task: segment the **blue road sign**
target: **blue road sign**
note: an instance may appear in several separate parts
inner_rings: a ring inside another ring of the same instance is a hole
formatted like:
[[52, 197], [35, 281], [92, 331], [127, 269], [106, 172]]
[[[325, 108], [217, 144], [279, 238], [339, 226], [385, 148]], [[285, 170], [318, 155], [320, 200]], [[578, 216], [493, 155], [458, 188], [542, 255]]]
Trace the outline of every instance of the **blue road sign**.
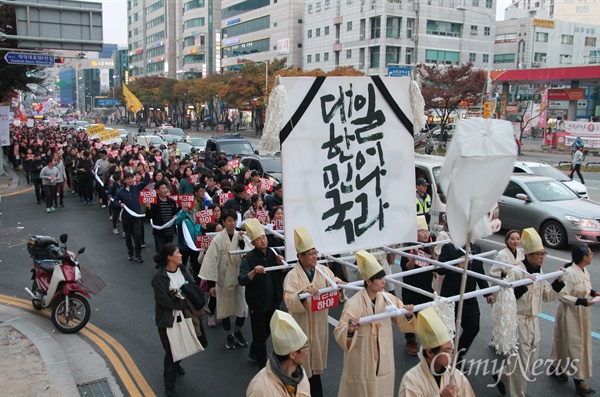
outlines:
[[411, 67], [393, 67], [389, 66], [388, 69], [388, 76], [393, 77], [401, 77], [410, 76], [411, 74]]
[[99, 99], [101, 98], [97, 99], [97, 105], [100, 106], [120, 106], [122, 105], [121, 102], [116, 99], [111, 98], [105, 99]]
[[5, 55], [5, 59], [8, 64], [35, 65], [38, 66], [54, 66], [54, 55], [50, 55], [29, 53], [19, 53], [9, 52]]

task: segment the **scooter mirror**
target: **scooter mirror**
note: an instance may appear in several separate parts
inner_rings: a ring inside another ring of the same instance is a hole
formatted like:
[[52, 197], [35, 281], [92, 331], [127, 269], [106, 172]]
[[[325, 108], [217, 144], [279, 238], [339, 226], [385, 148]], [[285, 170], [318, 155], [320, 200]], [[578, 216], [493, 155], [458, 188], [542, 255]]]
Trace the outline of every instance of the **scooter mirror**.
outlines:
[[68, 239], [68, 235], [66, 234], [62, 234], [59, 239], [60, 239], [61, 243], [66, 244], [66, 243]]
[[83, 247], [79, 249], [78, 254], [79, 255], [80, 255], [85, 252], [85, 247]]

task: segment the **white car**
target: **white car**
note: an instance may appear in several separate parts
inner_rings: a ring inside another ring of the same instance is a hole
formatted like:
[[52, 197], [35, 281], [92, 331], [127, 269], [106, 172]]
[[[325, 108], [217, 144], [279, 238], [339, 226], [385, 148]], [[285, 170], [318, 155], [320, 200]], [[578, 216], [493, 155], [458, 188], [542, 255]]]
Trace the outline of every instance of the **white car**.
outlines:
[[566, 174], [560, 170], [553, 167], [549, 164], [543, 162], [529, 161], [517, 161], [514, 166], [513, 173], [524, 173], [545, 176], [553, 178], [561, 182], [580, 196], [584, 198], [589, 198], [586, 186], [578, 181], [570, 179], [567, 174]]

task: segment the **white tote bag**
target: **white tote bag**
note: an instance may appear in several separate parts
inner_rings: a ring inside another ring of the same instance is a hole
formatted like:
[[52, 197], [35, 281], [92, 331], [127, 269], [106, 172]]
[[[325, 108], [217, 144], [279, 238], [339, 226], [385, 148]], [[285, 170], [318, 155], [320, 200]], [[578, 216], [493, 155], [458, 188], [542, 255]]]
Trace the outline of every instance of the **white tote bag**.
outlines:
[[194, 329], [193, 323], [191, 318], [185, 318], [182, 311], [175, 311], [175, 315], [173, 327], [167, 329], [167, 334], [171, 349], [173, 360], [175, 362], [179, 361], [196, 353], [204, 350], [198, 339]]

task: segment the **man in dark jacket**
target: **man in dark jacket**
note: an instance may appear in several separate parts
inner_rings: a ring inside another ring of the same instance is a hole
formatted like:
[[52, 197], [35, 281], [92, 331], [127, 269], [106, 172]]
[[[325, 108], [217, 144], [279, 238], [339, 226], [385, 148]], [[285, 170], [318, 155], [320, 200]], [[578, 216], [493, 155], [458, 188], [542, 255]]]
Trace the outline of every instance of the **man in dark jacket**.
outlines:
[[[464, 303], [461, 321], [462, 332], [459, 341], [458, 347], [459, 351], [457, 361], [460, 369], [463, 364], [462, 360], [478, 333], [480, 328], [480, 311], [478, 305], [477, 298], [464, 299]], [[441, 290], [441, 296], [446, 297], [456, 296], [460, 294], [460, 289], [462, 274], [448, 269], [440, 268], [436, 270], [440, 276], [445, 275]], [[453, 243], [448, 243], [443, 246], [439, 257], [439, 261], [446, 262], [465, 257], [465, 250], [456, 247]], [[484, 289], [489, 287], [488, 281], [471, 276], [467, 276], [465, 293], [475, 291], [477, 287]], [[478, 260], [470, 260], [467, 269], [481, 274], [485, 274], [482, 262]], [[481, 250], [478, 245], [472, 243], [471, 248], [470, 255], [480, 254]], [[488, 304], [494, 303], [494, 298], [492, 294], [485, 295]], [[456, 265], [456, 266], [464, 269], [464, 261]]]
[[123, 207], [122, 216], [122, 222], [128, 253], [128, 257], [129, 261], [144, 262], [141, 256], [142, 242], [142, 219], [146, 216], [141, 212], [140, 196], [140, 192], [150, 181], [150, 176], [148, 172], [148, 166], [144, 164], [145, 175], [143, 180], [138, 184], [134, 186], [134, 175], [128, 171], [124, 175], [124, 179], [125, 185], [120, 189], [116, 193], [112, 204], [115, 209], [119, 210]]
[[283, 205], [282, 194], [282, 184], [280, 183], [275, 186], [273, 193], [266, 195], [264, 199], [264, 205], [266, 210], [269, 211], [271, 208]]
[[249, 308], [253, 341], [250, 348], [249, 357], [257, 362], [261, 368], [266, 366], [267, 358], [266, 341], [270, 334], [269, 324], [274, 311], [281, 305], [283, 298], [283, 283], [285, 276], [285, 270], [265, 271], [265, 268], [281, 265], [283, 257], [276, 255], [273, 249], [269, 248], [263, 227], [257, 219], [251, 219], [245, 223], [246, 232], [255, 248], [243, 257], [241, 264], [238, 280], [240, 284], [245, 287], [245, 297]]
[[170, 191], [168, 181], [162, 180], [155, 183], [155, 188], [157, 195], [157, 203], [150, 206], [153, 226], [153, 236], [154, 236], [156, 252], [159, 253], [163, 245], [173, 242], [176, 231], [174, 224], [169, 227], [158, 229], [156, 228], [164, 225], [176, 217], [178, 210], [176, 202], [168, 196]]
[[250, 208], [251, 204], [250, 200], [248, 200], [248, 195], [245, 188], [242, 184], [235, 184], [232, 190], [234, 197], [226, 201], [223, 207], [223, 211], [227, 210], [232, 209], [239, 213], [243, 215]]
[[40, 152], [35, 152], [33, 161], [31, 167], [31, 178], [34, 185], [35, 194], [37, 202], [37, 204], [41, 204], [41, 200], [45, 198], [44, 197], [42, 187], [42, 181], [40, 178], [40, 173], [42, 169], [43, 169], [45, 165], [43, 161], [40, 156]]

